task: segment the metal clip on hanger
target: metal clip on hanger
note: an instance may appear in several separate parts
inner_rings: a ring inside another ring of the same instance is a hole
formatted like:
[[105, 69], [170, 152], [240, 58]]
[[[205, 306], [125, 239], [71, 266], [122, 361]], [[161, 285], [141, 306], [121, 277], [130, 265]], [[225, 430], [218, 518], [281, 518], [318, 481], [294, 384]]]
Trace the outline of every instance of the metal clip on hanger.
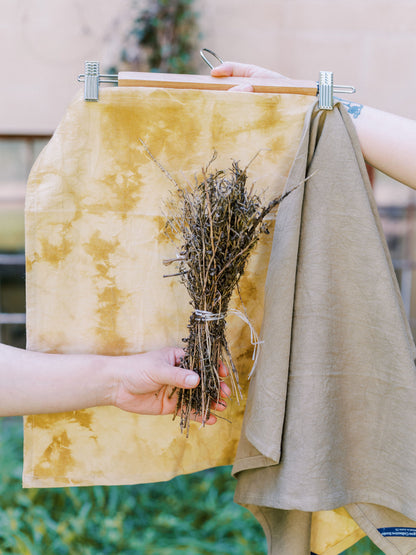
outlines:
[[81, 74], [77, 77], [79, 82], [84, 82], [84, 100], [89, 101], [98, 101], [99, 95], [99, 83], [109, 83], [118, 84], [118, 76], [113, 74], [100, 74], [99, 69], [100, 65], [98, 61], [85, 61], [85, 74]]
[[344, 93], [351, 94], [356, 92], [355, 88], [351, 86], [341, 86], [343, 85], [335, 86], [333, 84], [333, 72], [327, 71], [320, 71], [320, 78], [317, 84], [317, 93], [319, 104], [319, 109], [332, 110], [334, 106], [334, 98], [333, 93]]

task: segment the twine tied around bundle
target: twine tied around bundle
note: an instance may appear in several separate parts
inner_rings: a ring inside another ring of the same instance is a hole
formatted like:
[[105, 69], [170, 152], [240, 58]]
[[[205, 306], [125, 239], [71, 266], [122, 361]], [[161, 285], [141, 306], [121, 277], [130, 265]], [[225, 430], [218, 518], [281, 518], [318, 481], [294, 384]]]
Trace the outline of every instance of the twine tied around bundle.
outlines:
[[[236, 316], [242, 320], [245, 324], [249, 326], [250, 332], [250, 341], [253, 348], [252, 358], [253, 364], [248, 376], [249, 380], [251, 378], [256, 368], [260, 352], [260, 345], [265, 342], [260, 340], [257, 332], [254, 326], [250, 320], [245, 310], [243, 311], [231, 308], [227, 312]], [[196, 321], [203, 322], [210, 322], [226, 319], [226, 313], [215, 313], [205, 310], [195, 309], [193, 313], [194, 313]]]
[[198, 321], [204, 322], [211, 321], [216, 321], [221, 320], [225, 318], [225, 313], [216, 313], [218, 314], [205, 310], [201, 310], [198, 309], [194, 310], [195, 319]]

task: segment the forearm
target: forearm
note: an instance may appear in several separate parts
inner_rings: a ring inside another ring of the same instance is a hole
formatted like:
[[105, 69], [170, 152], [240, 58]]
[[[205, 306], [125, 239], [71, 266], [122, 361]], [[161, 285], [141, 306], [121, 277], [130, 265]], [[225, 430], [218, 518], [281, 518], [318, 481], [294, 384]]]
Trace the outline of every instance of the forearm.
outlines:
[[397, 180], [411, 187], [416, 189], [416, 121], [378, 110], [370, 107], [347, 101], [343, 99], [342, 102], [350, 114], [355, 125], [364, 157], [366, 161], [377, 169]]
[[71, 411], [99, 405], [111, 404], [112, 398], [114, 381], [106, 363], [106, 357], [91, 355], [58, 355], [32, 352], [14, 348], [0, 344], [0, 416], [7, 416]]
[[[416, 121], [408, 119], [342, 99], [338, 99], [346, 106], [356, 127], [362, 150], [366, 161], [371, 165], [395, 179], [411, 187], [416, 189]], [[226, 62], [213, 69], [211, 74], [217, 78], [229, 76], [242, 77], [281, 78], [292, 81], [278, 73], [254, 65], [231, 62]], [[247, 85], [240, 85], [230, 90], [248, 91], [253, 90], [248, 81]]]

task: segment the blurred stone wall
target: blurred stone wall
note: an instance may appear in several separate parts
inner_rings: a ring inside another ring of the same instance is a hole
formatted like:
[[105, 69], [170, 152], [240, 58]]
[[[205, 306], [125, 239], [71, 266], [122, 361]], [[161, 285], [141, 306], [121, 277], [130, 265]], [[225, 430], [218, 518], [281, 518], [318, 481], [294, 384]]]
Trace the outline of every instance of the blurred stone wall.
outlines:
[[220, 53], [224, 58], [254, 63], [275, 69], [288, 76], [303, 79], [318, 79], [320, 69], [334, 71], [334, 83], [352, 85], [357, 87], [356, 100], [386, 110], [396, 112], [409, 117], [416, 117], [416, 108], [413, 101], [413, 92], [416, 88], [416, 2], [411, 0], [300, 0], [198, 0], [202, 15], [201, 24], [204, 43]]
[[83, 61], [117, 57], [120, 37], [125, 33], [124, 25], [129, 23], [131, 0], [0, 0], [0, 65], [2, 76], [0, 111], [0, 133], [45, 134], [52, 133], [71, 99], [81, 85], [76, 81], [77, 75], [83, 72]]
[[[304, 79], [317, 79], [320, 70], [333, 70], [336, 84], [353, 84], [357, 89], [356, 99], [383, 109], [397, 112], [405, 116], [416, 117], [416, 109], [413, 104], [413, 92], [416, 88], [415, 54], [416, 48], [416, 2], [411, 0], [249, 0], [195, 0], [201, 32], [201, 45], [212, 49], [225, 59], [254, 63], [276, 69], [289, 76]], [[91, 59], [100, 60], [104, 69], [117, 61], [123, 39], [130, 25], [134, 4], [138, 7], [145, 5], [146, 0], [70, 0], [0, 0], [0, 64], [2, 75], [0, 119], [0, 133], [50, 133], [56, 126], [68, 103], [79, 87], [75, 77], [83, 71], [83, 61]], [[201, 72], [207, 71], [201, 63]]]

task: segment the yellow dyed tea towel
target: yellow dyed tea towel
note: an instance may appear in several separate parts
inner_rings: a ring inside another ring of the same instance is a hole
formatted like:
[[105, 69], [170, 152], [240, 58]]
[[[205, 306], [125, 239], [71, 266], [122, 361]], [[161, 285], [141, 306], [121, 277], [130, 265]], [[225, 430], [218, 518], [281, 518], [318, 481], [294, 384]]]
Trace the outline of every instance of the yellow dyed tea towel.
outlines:
[[358, 539], [362, 532], [345, 522], [344, 535], [328, 545], [324, 536], [310, 527], [329, 515], [310, 515], [316, 511], [326, 511], [344, 506], [357, 523], [387, 555], [416, 554], [416, 390], [415, 349], [354, 127], [344, 108], [338, 104], [332, 112], [309, 111], [302, 140], [288, 180], [287, 188], [303, 183], [282, 202], [278, 212], [266, 286], [262, 337], [264, 341], [256, 371], [250, 385], [241, 438], [234, 467], [238, 480], [235, 500], [250, 507], [263, 525], [268, 537], [270, 555], [336, 554]]
[[[163, 260], [176, 255], [175, 247], [165, 237], [163, 207], [173, 185], [144, 151], [141, 138], [161, 165], [179, 182], [192, 182], [211, 159], [214, 149], [218, 152], [215, 168], [229, 168], [234, 158], [244, 166], [261, 150], [249, 168], [249, 178], [266, 199], [281, 194], [300, 140], [304, 117], [313, 98], [298, 96], [133, 88], [102, 88], [99, 103], [84, 102], [81, 95], [72, 103], [53, 137], [34, 166], [28, 183], [26, 203], [27, 309], [28, 349], [45, 352], [74, 353], [128, 354], [170, 345], [182, 345], [191, 308], [184, 286], [175, 278], [163, 279]], [[233, 404], [224, 416], [233, 422], [221, 420], [213, 427], [202, 429], [193, 423], [189, 440], [180, 434], [179, 423], [170, 417], [138, 416], [109, 407], [55, 415], [28, 416], [25, 420], [24, 486], [29, 487], [142, 483], [169, 479], [176, 475], [233, 463], [245, 404]], [[241, 282], [241, 294], [251, 322], [259, 330], [262, 322], [264, 284], [273, 234], [263, 237]], [[250, 330], [238, 318], [228, 317], [229, 344], [245, 387], [251, 364]]]

